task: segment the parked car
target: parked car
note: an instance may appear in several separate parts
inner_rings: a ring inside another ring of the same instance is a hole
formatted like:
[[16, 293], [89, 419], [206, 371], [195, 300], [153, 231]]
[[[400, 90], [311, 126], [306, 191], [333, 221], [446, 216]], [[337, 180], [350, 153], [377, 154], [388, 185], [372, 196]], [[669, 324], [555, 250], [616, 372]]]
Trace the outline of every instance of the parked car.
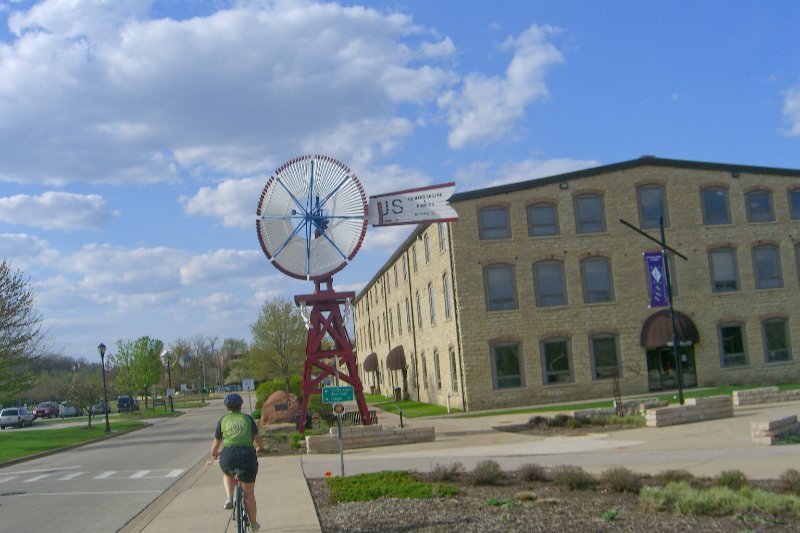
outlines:
[[138, 400], [130, 396], [119, 396], [117, 400], [117, 409], [119, 413], [124, 412], [131, 412], [139, 410], [139, 404]]
[[106, 404], [102, 399], [101, 401], [92, 406], [91, 410], [94, 415], [98, 415], [102, 414], [111, 413], [110, 405]]
[[0, 429], [5, 429], [6, 426], [12, 426], [21, 427], [34, 425], [34, 417], [32, 413], [21, 407], [17, 408], [7, 408], [0, 411]]
[[63, 418], [67, 417], [82, 416], [83, 412], [81, 409], [69, 404], [65, 401], [59, 405], [59, 417]]
[[33, 415], [36, 418], [44, 418], [59, 417], [59, 406], [56, 402], [50, 401], [46, 401], [38, 404], [34, 410]]

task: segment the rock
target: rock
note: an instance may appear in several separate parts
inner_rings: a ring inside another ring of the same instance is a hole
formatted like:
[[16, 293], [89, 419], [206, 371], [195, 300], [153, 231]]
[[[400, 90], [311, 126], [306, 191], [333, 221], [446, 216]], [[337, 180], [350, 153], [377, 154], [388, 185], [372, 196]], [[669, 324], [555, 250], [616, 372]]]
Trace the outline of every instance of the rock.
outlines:
[[260, 422], [261, 426], [272, 424], [285, 423], [294, 423], [296, 415], [300, 412], [300, 404], [296, 395], [282, 391], [276, 391], [269, 396], [262, 406], [262, 412]]

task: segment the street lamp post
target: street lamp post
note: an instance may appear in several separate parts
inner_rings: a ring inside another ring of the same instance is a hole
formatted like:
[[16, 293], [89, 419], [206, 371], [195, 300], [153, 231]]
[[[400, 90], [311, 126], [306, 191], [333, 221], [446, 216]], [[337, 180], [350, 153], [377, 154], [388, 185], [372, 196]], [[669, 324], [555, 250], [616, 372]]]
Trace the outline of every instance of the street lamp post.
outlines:
[[[172, 389], [171, 376], [171, 354], [166, 348], [162, 350], [161, 355], [162, 362], [166, 367], [168, 374], [168, 385], [170, 391]], [[170, 412], [174, 414], [173, 398], [169, 391], [167, 395], [169, 400]]]
[[104, 402], [105, 424], [105, 432], [110, 434], [109, 413], [109, 409], [107, 393], [106, 376], [105, 365], [104, 358], [106, 350], [106, 346], [101, 342], [98, 346], [98, 351], [101, 358], [102, 374], [103, 385], [104, 393]]

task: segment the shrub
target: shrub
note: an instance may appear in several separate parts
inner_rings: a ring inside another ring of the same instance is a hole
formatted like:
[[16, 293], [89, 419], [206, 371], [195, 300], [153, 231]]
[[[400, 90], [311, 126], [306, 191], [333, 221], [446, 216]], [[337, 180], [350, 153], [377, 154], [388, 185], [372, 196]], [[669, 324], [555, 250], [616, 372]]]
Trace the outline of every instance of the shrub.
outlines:
[[454, 481], [458, 476], [464, 472], [463, 464], [459, 462], [455, 462], [448, 465], [436, 464], [433, 469], [432, 473], [432, 477], [435, 482]]
[[568, 415], [564, 414], [558, 414], [550, 420], [549, 425], [553, 427], [566, 427], [570, 420], [574, 420], [574, 418]]
[[604, 484], [609, 488], [615, 492], [630, 492], [638, 495], [642, 485], [641, 477], [629, 469], [622, 467], [615, 467], [607, 470], [602, 473], [601, 478]]
[[261, 416], [261, 409], [254, 409], [252, 413], [253, 418], [258, 422], [260, 420]]
[[686, 482], [688, 484], [695, 482], [695, 476], [690, 472], [686, 470], [675, 469], [671, 470], [667, 470], [656, 474], [655, 479], [656, 483], [661, 486], [665, 486], [670, 483]]
[[619, 514], [619, 510], [615, 508], [613, 508], [606, 510], [602, 515], [602, 519], [607, 522], [609, 522], [613, 521], [617, 519]]
[[451, 496], [455, 496], [459, 494], [460, 490], [459, 488], [451, 485], [439, 483], [434, 485], [433, 488], [434, 495], [441, 497]]
[[536, 426], [543, 427], [548, 427], [549, 423], [548, 422], [549, 419], [545, 417], [540, 415], [536, 415], [529, 419], [529, 424]]
[[758, 489], [751, 490], [748, 486], [740, 491], [734, 491], [726, 487], [712, 487], [708, 489], [695, 489], [686, 482], [669, 483], [663, 487], [646, 487], [642, 489], [639, 496], [641, 503], [646, 510], [669, 511], [676, 510], [683, 514], [714, 516], [732, 515], [736, 513], [751, 512], [778, 514], [792, 512], [797, 514], [800, 510], [800, 497], [772, 493]]
[[505, 475], [499, 464], [495, 461], [491, 460], [484, 460], [477, 464], [475, 468], [470, 473], [469, 477], [472, 484], [479, 485], [493, 485], [497, 484], [503, 479]]
[[562, 465], [554, 467], [551, 471], [551, 475], [554, 483], [565, 487], [571, 490], [582, 490], [593, 487], [596, 483], [593, 477], [582, 468], [577, 466]]
[[525, 464], [518, 468], [517, 472], [520, 478], [525, 482], [546, 481], [549, 479], [545, 468], [538, 464], [528, 463], [530, 464]]
[[791, 493], [800, 497], [800, 472], [796, 469], [788, 469], [782, 473], [779, 479], [780, 485], [782, 491]]
[[732, 490], [737, 491], [748, 485], [748, 481], [746, 475], [742, 472], [738, 470], [729, 470], [721, 472], [716, 481], [719, 486], [728, 488]]

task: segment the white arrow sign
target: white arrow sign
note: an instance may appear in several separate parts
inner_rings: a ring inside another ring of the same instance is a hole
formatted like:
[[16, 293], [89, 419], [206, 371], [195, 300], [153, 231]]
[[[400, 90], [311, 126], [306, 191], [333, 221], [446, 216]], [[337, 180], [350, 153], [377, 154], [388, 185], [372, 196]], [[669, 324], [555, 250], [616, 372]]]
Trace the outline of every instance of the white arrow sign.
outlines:
[[447, 202], [454, 192], [455, 182], [443, 184], [411, 189], [370, 197], [369, 202], [369, 223], [373, 226], [383, 226], [432, 222], [458, 221], [458, 216], [455, 210]]

